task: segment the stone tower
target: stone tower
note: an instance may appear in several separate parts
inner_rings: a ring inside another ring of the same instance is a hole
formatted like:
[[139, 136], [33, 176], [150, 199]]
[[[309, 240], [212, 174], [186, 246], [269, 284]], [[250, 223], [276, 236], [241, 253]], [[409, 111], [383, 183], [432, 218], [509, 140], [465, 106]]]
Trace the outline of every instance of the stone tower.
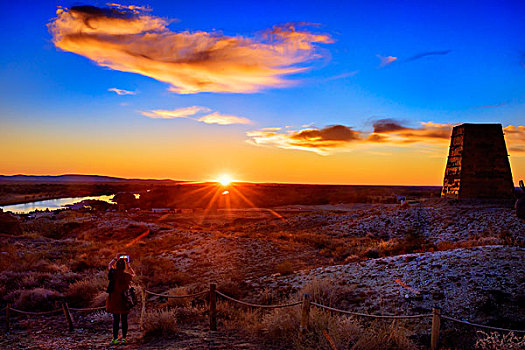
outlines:
[[512, 198], [514, 187], [503, 131], [501, 124], [463, 124], [453, 128], [442, 192], [442, 197], [455, 199], [468, 198]]

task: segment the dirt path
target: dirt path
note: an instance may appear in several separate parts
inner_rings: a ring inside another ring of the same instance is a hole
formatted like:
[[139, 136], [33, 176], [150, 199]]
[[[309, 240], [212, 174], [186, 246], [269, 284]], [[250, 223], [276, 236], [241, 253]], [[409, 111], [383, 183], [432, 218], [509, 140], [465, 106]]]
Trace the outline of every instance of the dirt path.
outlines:
[[180, 331], [168, 338], [162, 337], [141, 340], [137, 322], [131, 322], [130, 326], [127, 345], [108, 345], [111, 338], [111, 325], [94, 324], [91, 326], [83, 320], [78, 328], [71, 332], [66, 331], [63, 319], [58, 316], [28, 320], [20, 319], [15, 320], [16, 325], [11, 333], [0, 335], [0, 348], [6, 350], [10, 349], [53, 350], [58, 349], [62, 350], [85, 349], [127, 349], [131, 350], [138, 349], [170, 349], [191, 350], [195, 349], [224, 350], [228, 349], [251, 350], [262, 350], [268, 348], [257, 344], [252, 340], [234, 332], [223, 329], [213, 332], [206, 329], [206, 325], [202, 324], [189, 326], [181, 325]]

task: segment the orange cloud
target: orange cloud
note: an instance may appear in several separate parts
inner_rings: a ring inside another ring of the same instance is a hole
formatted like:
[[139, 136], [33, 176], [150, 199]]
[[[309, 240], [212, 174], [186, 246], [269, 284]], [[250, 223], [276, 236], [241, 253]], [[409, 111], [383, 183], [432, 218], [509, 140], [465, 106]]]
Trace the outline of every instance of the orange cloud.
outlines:
[[192, 116], [200, 112], [209, 112], [210, 110], [209, 108], [198, 106], [193, 106], [189, 107], [181, 108], [173, 110], [155, 110], [148, 112], [140, 112], [145, 116], [156, 119], [165, 119], [186, 118]]
[[386, 119], [377, 120], [373, 125], [374, 129], [368, 138], [368, 141], [384, 143], [385, 142], [402, 144], [403, 143], [413, 143], [417, 142], [436, 143], [447, 143], [449, 142], [454, 125], [450, 124], [439, 124], [431, 122], [421, 122], [421, 127], [415, 128], [405, 127], [397, 120], [388, 118]]
[[449, 142], [453, 125], [421, 122], [421, 128], [410, 128], [393, 119], [382, 119], [375, 122], [373, 132], [367, 132], [355, 130], [351, 127], [342, 125], [333, 125], [320, 129], [310, 128], [299, 131], [280, 132], [280, 128], [269, 128], [253, 131], [247, 133], [249, 143], [256, 145], [270, 146], [288, 149], [296, 149], [312, 151], [321, 155], [327, 155], [335, 151], [348, 149], [353, 145], [372, 143], [390, 143], [399, 145], [419, 142], [424, 143], [436, 143], [445, 145]]
[[285, 24], [263, 32], [255, 38], [225, 36], [218, 32], [174, 32], [167, 28], [169, 21], [149, 14], [140, 7], [132, 7], [113, 4], [108, 8], [100, 8], [92, 6], [74, 6], [68, 9], [58, 7], [57, 16], [49, 25], [55, 47], [87, 57], [101, 66], [116, 70], [141, 74], [169, 84], [171, 91], [182, 94], [188, 94], [202, 92], [224, 92], [247, 93], [259, 91], [265, 88], [289, 86], [293, 83], [283, 76], [307, 70], [306, 62], [321, 57], [316, 44], [333, 42], [329, 35], [315, 34], [295, 27], [304, 25]]
[[[400, 122], [393, 119], [382, 119], [377, 121], [373, 124], [374, 130], [369, 136], [367, 140], [371, 142], [382, 143], [393, 143], [400, 144], [417, 143], [448, 144], [452, 133], [452, 128], [456, 125], [448, 124], [440, 124], [429, 122], [421, 122], [421, 127], [417, 128], [411, 128], [403, 126]], [[513, 155], [518, 155], [525, 154], [525, 126], [514, 126], [510, 125], [503, 128], [504, 133], [509, 152]]]
[[345, 147], [352, 142], [361, 140], [360, 133], [347, 126], [341, 125], [332, 125], [321, 129], [307, 129], [297, 132], [290, 131], [287, 133], [279, 133], [276, 127], [274, 130], [269, 128], [261, 130], [248, 132], [247, 135], [249, 137], [248, 142], [257, 145], [272, 146], [287, 149], [294, 149], [312, 151], [321, 155], [328, 155], [332, 150]]
[[377, 55], [381, 62], [380, 63], [380, 67], [383, 67], [388, 65], [392, 63], [398, 59], [398, 57], [392, 56], [386, 56]]
[[514, 126], [510, 125], [502, 129], [504, 130], [505, 138], [508, 144], [508, 149], [511, 155], [525, 156], [525, 126]]
[[209, 124], [229, 125], [233, 124], [250, 124], [251, 122], [249, 119], [242, 117], [221, 114], [217, 112], [212, 113], [199, 118], [196, 120]]
[[[385, 144], [406, 145], [416, 143], [446, 147], [449, 143], [454, 125], [450, 124], [441, 124], [430, 122], [420, 122], [421, 127], [415, 128], [404, 126], [401, 122], [394, 119], [387, 118], [374, 121], [372, 132], [359, 131], [345, 125], [332, 125], [321, 129], [309, 128], [299, 131], [289, 131], [285, 132], [280, 128], [268, 128], [247, 132], [248, 142], [255, 145], [270, 146], [287, 149], [295, 149], [311, 151], [323, 155], [327, 155], [335, 151], [349, 149], [351, 145], [374, 144]], [[525, 126], [508, 126], [503, 129], [509, 150], [513, 155], [525, 153]]]
[[230, 125], [233, 124], [249, 124], [252, 122], [247, 118], [231, 115], [227, 115], [215, 112], [199, 117], [195, 117], [195, 115], [205, 112], [212, 112], [209, 108], [198, 106], [192, 106], [190, 107], [181, 108], [173, 110], [154, 110], [147, 112], [141, 112], [142, 115], [155, 119], [167, 119], [186, 118], [191, 119], [208, 124]]

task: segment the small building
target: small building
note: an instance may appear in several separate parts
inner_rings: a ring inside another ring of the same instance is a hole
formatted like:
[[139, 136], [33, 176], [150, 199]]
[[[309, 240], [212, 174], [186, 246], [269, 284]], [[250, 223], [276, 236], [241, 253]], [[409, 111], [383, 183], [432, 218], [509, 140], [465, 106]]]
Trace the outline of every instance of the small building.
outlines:
[[501, 124], [462, 124], [453, 128], [441, 197], [446, 198], [456, 199], [471, 198], [512, 198], [514, 189], [511, 171], [503, 131]]
[[151, 209], [153, 213], [167, 213], [171, 212], [171, 208], [153, 208]]

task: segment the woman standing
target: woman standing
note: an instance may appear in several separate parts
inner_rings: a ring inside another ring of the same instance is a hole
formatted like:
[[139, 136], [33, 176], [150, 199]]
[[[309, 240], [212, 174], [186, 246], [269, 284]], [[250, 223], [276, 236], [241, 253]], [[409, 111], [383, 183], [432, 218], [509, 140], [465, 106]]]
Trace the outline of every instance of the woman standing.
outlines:
[[128, 323], [127, 317], [130, 310], [127, 307], [124, 299], [123, 292], [128, 289], [135, 274], [129, 265], [129, 256], [124, 254], [118, 254], [110, 263], [108, 267], [109, 271], [108, 275], [109, 281], [108, 289], [107, 290], [108, 294], [106, 302], [106, 311], [113, 314], [113, 339], [109, 344], [119, 344], [118, 335], [120, 321], [122, 324], [122, 336], [121, 343], [123, 344], [127, 343], [127, 338]]

